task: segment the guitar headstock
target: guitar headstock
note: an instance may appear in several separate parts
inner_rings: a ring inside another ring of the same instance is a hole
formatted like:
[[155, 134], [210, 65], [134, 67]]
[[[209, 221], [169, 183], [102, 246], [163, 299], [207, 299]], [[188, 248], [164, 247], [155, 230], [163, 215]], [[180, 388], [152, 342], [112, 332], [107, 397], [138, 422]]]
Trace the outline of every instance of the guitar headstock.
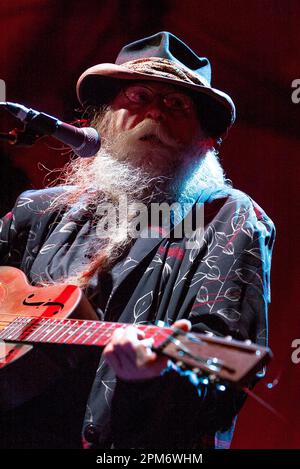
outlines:
[[169, 357], [180, 369], [190, 369], [198, 375], [206, 375], [211, 383], [220, 381], [241, 386], [248, 383], [250, 379], [268, 363], [272, 357], [272, 353], [269, 348], [260, 346], [249, 341], [241, 341], [235, 340], [228, 336], [224, 338], [202, 334], [186, 332], [177, 329], [174, 333], [165, 340], [156, 350], [161, 353]]

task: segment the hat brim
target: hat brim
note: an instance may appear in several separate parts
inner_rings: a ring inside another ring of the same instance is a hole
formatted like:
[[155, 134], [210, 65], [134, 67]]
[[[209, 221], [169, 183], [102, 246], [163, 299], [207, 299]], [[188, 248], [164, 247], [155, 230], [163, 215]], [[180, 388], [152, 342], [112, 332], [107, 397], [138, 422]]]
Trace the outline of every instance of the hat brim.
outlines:
[[135, 70], [131, 70], [121, 65], [106, 63], [102, 63], [89, 68], [79, 77], [76, 88], [78, 99], [82, 106], [99, 105], [108, 103], [119, 89], [122, 81], [127, 80], [143, 80], [163, 82], [188, 89], [195, 93], [199, 93], [199, 96], [203, 95], [209, 97], [211, 106], [213, 106], [216, 114], [222, 115], [223, 124], [220, 128], [221, 133], [226, 132], [235, 121], [236, 113], [235, 106], [229, 95], [218, 89], [203, 85], [191, 83], [176, 78], [164, 77], [152, 74], [142, 73]]

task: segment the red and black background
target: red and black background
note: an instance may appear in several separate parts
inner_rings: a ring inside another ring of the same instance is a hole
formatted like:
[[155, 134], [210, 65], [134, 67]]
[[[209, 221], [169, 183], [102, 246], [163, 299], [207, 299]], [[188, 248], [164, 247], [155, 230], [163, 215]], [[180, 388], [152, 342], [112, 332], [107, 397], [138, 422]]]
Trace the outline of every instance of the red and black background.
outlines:
[[[300, 152], [300, 104], [294, 104], [291, 99], [293, 79], [300, 79], [300, 56], [299, 40], [300, 6], [298, 0], [209, 0], [171, 0], [149, 1], [127, 0], [94, 0], [78, 1], [56, 0], [0, 0], [0, 78], [6, 81], [7, 100], [20, 103], [56, 116], [70, 122], [79, 115], [74, 112], [78, 105], [75, 92], [76, 79], [88, 67], [97, 63], [114, 61], [122, 45], [162, 30], [168, 30], [178, 36], [201, 56], [206, 56], [211, 60], [213, 72], [213, 84], [231, 95], [237, 106], [237, 122], [221, 148], [221, 160], [228, 176], [236, 187], [251, 195], [276, 223], [277, 234], [272, 267], [272, 303], [269, 310], [270, 326], [270, 345], [276, 357], [269, 367], [267, 379], [256, 387], [255, 392], [282, 415], [285, 422], [250, 398], [241, 413], [232, 448], [300, 448], [300, 364], [291, 363], [292, 340], [300, 337], [300, 317], [298, 301], [298, 214], [296, 201], [298, 193], [298, 160]], [[69, 157], [41, 142], [30, 148], [17, 148], [2, 142], [0, 146], [0, 178], [1, 216], [10, 209], [18, 193], [25, 189], [43, 187], [46, 183], [47, 169], [61, 168]], [[20, 124], [1, 110], [0, 117], [0, 132], [5, 132]], [[269, 391], [266, 384], [279, 376], [279, 383]], [[60, 145], [52, 139], [50, 146], [56, 147]]]

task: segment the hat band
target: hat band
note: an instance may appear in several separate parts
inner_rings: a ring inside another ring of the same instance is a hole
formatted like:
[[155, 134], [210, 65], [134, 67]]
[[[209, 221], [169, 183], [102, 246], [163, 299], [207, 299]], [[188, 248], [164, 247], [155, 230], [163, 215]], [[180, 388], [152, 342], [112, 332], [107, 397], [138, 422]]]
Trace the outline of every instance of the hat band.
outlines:
[[143, 58], [125, 62], [121, 65], [129, 69], [140, 73], [144, 73], [148, 75], [164, 78], [174, 79], [182, 82], [193, 84], [201, 85], [207, 87], [211, 87], [207, 80], [195, 73], [191, 72], [188, 68], [174, 62], [168, 59], [156, 57], [150, 57], [148, 58]]

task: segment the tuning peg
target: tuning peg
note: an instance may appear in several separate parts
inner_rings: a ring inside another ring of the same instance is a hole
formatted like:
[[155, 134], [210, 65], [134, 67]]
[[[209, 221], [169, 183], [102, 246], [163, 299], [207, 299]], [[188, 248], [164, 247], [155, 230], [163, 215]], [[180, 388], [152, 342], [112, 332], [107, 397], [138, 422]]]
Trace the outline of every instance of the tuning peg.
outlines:
[[176, 364], [177, 367], [183, 370], [187, 368], [186, 367], [185, 364], [181, 361], [177, 361]]
[[225, 335], [225, 340], [230, 341], [232, 340], [232, 336], [230, 335], [226, 336]]
[[208, 378], [211, 384], [214, 384], [217, 380], [217, 376], [214, 374], [210, 374]]
[[216, 384], [216, 386], [217, 390], [222, 392], [226, 391], [226, 386], [222, 384]]
[[199, 380], [202, 385], [207, 386], [209, 385], [209, 379], [205, 376], [206, 377], [201, 377]]
[[249, 339], [247, 339], [243, 342], [247, 345], [251, 345], [252, 343], [253, 342]]

